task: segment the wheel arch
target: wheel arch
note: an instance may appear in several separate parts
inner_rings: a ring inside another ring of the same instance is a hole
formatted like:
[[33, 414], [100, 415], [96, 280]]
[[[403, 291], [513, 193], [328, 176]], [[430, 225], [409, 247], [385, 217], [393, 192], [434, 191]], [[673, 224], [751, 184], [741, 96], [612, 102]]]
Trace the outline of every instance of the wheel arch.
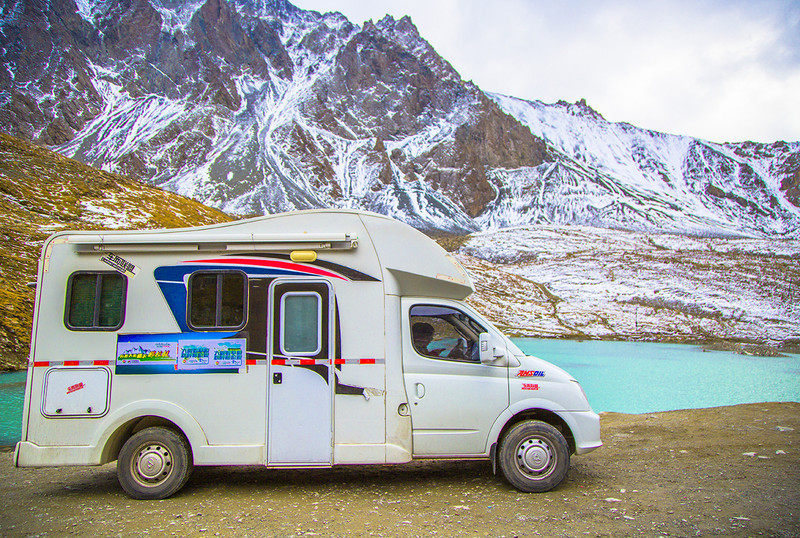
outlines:
[[497, 463], [497, 449], [499, 442], [509, 429], [513, 428], [516, 424], [528, 420], [538, 420], [549, 424], [554, 427], [564, 436], [569, 448], [570, 454], [574, 454], [576, 450], [576, 441], [572, 429], [567, 421], [560, 415], [554, 411], [541, 406], [529, 407], [517, 410], [508, 409], [506, 415], [501, 415], [496, 422], [492, 429], [489, 439], [490, 444], [489, 449], [489, 453], [492, 460], [493, 466]]
[[498, 437], [498, 441], [508, 430], [520, 422], [528, 420], [538, 420], [549, 424], [556, 428], [564, 437], [568, 444], [570, 450], [570, 454], [574, 454], [576, 447], [575, 439], [571, 429], [567, 422], [560, 416], [554, 412], [546, 409], [536, 408], [538, 409], [528, 409], [520, 412], [515, 415], [503, 426]]
[[207, 445], [207, 439], [202, 429], [195, 419], [181, 408], [163, 401], [154, 401], [147, 405], [128, 406], [119, 410], [112, 419], [110, 425], [96, 442], [95, 446], [100, 447], [100, 463], [104, 464], [116, 460], [123, 445], [131, 436], [145, 428], [158, 426], [170, 429], [182, 436], [186, 441], [190, 452], [195, 453], [198, 447]]
[[191, 453], [191, 442], [179, 426], [173, 422], [163, 417], [154, 415], [146, 415], [132, 419], [118, 427], [108, 438], [102, 450], [101, 459], [102, 463], [108, 463], [116, 460], [122, 447], [129, 438], [138, 432], [146, 428], [153, 427], [161, 427], [172, 430], [185, 439]]

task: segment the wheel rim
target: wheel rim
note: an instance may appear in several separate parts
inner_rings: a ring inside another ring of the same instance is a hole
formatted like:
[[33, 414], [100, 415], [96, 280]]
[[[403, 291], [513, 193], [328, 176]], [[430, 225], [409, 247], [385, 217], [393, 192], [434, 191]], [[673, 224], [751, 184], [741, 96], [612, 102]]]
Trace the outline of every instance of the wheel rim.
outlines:
[[546, 477], [552, 471], [555, 466], [556, 458], [553, 450], [551, 446], [546, 440], [539, 437], [529, 437], [520, 442], [517, 446], [516, 453], [516, 463], [519, 470], [530, 478], [539, 479]]
[[170, 451], [164, 445], [158, 444], [146, 444], [140, 448], [135, 458], [132, 459], [131, 466], [131, 474], [138, 484], [147, 487], [153, 487], [159, 485], [169, 478], [172, 472], [173, 466], [173, 457]]

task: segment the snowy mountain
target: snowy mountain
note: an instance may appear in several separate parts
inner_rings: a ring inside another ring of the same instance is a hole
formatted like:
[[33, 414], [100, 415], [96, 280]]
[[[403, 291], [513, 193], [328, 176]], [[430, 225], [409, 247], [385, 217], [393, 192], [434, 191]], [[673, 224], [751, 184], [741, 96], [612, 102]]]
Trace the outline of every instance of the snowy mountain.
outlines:
[[0, 70], [0, 130], [51, 146], [66, 155], [107, 170], [136, 177], [235, 214], [262, 213], [314, 207], [358, 207], [392, 215], [419, 228], [460, 233], [540, 223], [567, 224], [702, 234], [800, 237], [800, 143], [752, 144], [717, 144], [610, 123], [582, 103], [548, 105], [485, 93], [462, 78], [420, 35], [408, 17], [354, 25], [340, 14], [304, 11], [283, 0], [117, 0], [54, 0], [46, 3], [17, 1], [0, 8], [0, 49], [6, 69]]
[[[717, 144], [688, 137], [670, 135], [637, 128], [628, 124], [607, 122], [583, 101], [573, 104], [562, 102], [550, 105], [493, 94], [492, 98], [508, 113], [519, 119], [537, 136], [548, 141], [561, 156], [552, 166], [529, 175], [520, 183], [508, 182], [510, 191], [506, 199], [497, 201], [497, 211], [487, 212], [485, 227], [501, 227], [539, 222], [587, 224], [615, 228], [730, 235], [743, 234], [798, 237], [798, 207], [800, 203], [800, 143], [778, 142], [770, 145], [748, 142], [737, 144]], [[524, 214], [525, 207], [535, 211], [533, 217]]]

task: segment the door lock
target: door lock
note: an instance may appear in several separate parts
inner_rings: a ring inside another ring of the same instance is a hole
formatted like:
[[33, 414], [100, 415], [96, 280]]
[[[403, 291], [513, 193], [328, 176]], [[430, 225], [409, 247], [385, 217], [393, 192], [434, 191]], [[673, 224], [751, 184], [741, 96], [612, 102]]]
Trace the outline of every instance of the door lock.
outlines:
[[274, 373], [273, 376], [273, 384], [282, 384], [282, 373]]

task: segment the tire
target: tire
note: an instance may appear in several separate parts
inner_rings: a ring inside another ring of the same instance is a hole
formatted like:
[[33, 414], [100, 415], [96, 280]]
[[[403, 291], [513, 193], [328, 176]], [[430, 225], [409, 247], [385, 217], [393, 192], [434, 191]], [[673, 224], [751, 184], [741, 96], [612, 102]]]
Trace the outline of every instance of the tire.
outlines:
[[164, 499], [181, 489], [189, 479], [193, 465], [191, 451], [183, 436], [170, 429], [159, 427], [151, 427], [142, 430], [130, 437], [123, 446], [118, 456], [117, 471], [119, 483], [128, 495], [137, 499]]
[[569, 466], [570, 451], [565, 438], [554, 426], [544, 422], [531, 420], [518, 423], [505, 433], [501, 441], [498, 456], [500, 467], [509, 483], [519, 490], [526, 492], [546, 492], [558, 486], [566, 476]]

